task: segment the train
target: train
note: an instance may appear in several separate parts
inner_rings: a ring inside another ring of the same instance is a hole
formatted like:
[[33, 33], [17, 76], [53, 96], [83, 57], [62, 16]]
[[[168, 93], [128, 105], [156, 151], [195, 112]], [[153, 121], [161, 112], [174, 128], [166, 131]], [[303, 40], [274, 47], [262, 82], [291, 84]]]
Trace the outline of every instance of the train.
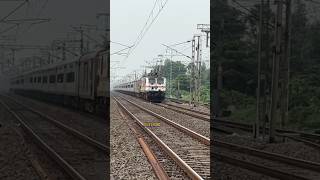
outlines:
[[73, 107], [90, 113], [107, 114], [107, 111], [110, 98], [109, 81], [109, 50], [105, 49], [98, 49], [100, 50], [85, 54], [80, 57], [73, 60], [61, 61], [57, 63], [35, 68], [29, 71], [21, 73], [10, 78], [10, 91], [21, 95], [53, 102]]
[[119, 92], [142, 98], [148, 101], [153, 102], [161, 102], [165, 99], [166, 87], [166, 77], [148, 75], [144, 75], [144, 76], [137, 80], [133, 81], [131, 81], [119, 84], [113, 87], [113, 90]]

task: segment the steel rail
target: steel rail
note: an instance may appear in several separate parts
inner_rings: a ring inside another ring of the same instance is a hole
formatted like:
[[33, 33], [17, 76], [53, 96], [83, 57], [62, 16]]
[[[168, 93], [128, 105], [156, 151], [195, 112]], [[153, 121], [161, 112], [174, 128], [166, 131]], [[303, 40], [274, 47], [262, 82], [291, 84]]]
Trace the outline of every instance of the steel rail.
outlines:
[[154, 172], [159, 180], [169, 180], [169, 177], [155, 155], [152, 150], [144, 139], [138, 132], [135, 127], [132, 126], [126, 119], [127, 119], [120, 109], [118, 109], [118, 111], [121, 117], [125, 120], [129, 127], [135, 135], [135, 136], [141, 147], [143, 151], [146, 156], [152, 167]]
[[200, 114], [208, 116], [210, 116], [210, 113], [199, 111], [197, 110], [184, 107], [178, 106], [164, 102], [166, 103], [163, 104], [177, 108], [183, 109], [189, 111]]
[[157, 136], [150, 130], [144, 126], [142, 122], [133, 114], [116, 98], [114, 97], [115, 100], [118, 104], [130, 117], [134, 119], [134, 120], [143, 130], [149, 134], [164, 151], [178, 164], [180, 168], [184, 170], [184, 172], [192, 179], [197, 180], [204, 179], [196, 172], [183, 160], [173, 151]]
[[[291, 139], [295, 141], [301, 142], [307, 145], [315, 148], [320, 149], [320, 144], [318, 143], [312, 142], [312, 140], [320, 141], [320, 135], [316, 134], [302, 132], [300, 131], [288, 130], [280, 129], [276, 129], [276, 136], [285, 137]], [[216, 124], [220, 125], [224, 125], [228, 127], [236, 128], [244, 130], [250, 132], [252, 132], [253, 128], [253, 126], [249, 124], [242, 123], [229, 121], [225, 120], [218, 119], [214, 119], [213, 123]], [[259, 129], [262, 130], [262, 128]], [[268, 130], [268, 128], [265, 129]]]
[[[169, 107], [167, 107], [163, 105], [159, 104], [154, 104], [158, 106], [159, 106], [175, 111], [179, 112], [183, 114], [185, 114], [189, 116], [197, 118], [203, 120], [211, 122], [210, 121], [210, 116], [207, 117], [192, 113], [184, 111], [179, 109], [180, 107], [175, 108]], [[183, 109], [182, 107], [181, 109]]]
[[[249, 130], [250, 128], [252, 131], [253, 127], [251, 124], [236, 122], [235, 122], [228, 120], [224, 120], [219, 118], [215, 118], [214, 117], [213, 122], [216, 123], [227, 125], [231, 127], [238, 127], [240, 128]], [[279, 133], [285, 133], [298, 134], [300, 137], [308, 139], [312, 139], [320, 141], [320, 134], [306, 133], [306, 132], [291, 130], [281, 129], [277, 129], [275, 130]], [[262, 129], [262, 128], [263, 127], [259, 128]], [[265, 129], [268, 130], [268, 128]]]
[[319, 172], [320, 167], [320, 163], [308, 161], [291, 157], [280, 154], [278, 154], [261, 150], [259, 150], [252, 148], [234, 144], [232, 143], [228, 143], [216, 140], [213, 141], [213, 146], [217, 147], [226, 148], [232, 151], [234, 151], [262, 158], [268, 159], [274, 161], [276, 161], [298, 167]]
[[108, 147], [105, 145], [99, 142], [84, 134], [72, 128], [71, 128], [64, 124], [45, 114], [30, 107], [28, 107], [22, 104], [16, 100], [9, 96], [5, 96], [26, 109], [27, 109], [32, 112], [39, 115], [40, 116], [52, 123], [56, 126], [64, 130], [68, 133], [82, 140], [98, 149], [103, 152], [107, 152]]
[[4, 101], [0, 99], [0, 103], [17, 119], [22, 126], [22, 127], [35, 141], [42, 149], [48, 153], [50, 157], [54, 159], [66, 172], [69, 175], [75, 180], [87, 180], [83, 176], [66, 161], [56, 152], [38, 136], [24, 121], [21, 117], [10, 108]]
[[[181, 103], [189, 103], [189, 101], [188, 100], [184, 100], [173, 98], [165, 98], [168, 99], [173, 102], [179, 103], [183, 104]], [[199, 104], [208, 108], [210, 108], [210, 104], [203, 103]]]
[[193, 138], [204, 144], [208, 146], [210, 146], [210, 139], [200, 134], [185, 127], [173, 121], [158, 114], [143, 107], [127, 99], [125, 99], [121, 97], [121, 98], [137, 107], [146, 112], [160, 119], [176, 128], [181, 131], [187, 134]]
[[277, 169], [273, 169], [266, 166], [263, 166], [259, 164], [246, 161], [231, 157], [214, 152], [212, 152], [212, 154], [213, 158], [226, 163], [240, 167], [246, 169], [262, 174], [272, 177], [280, 179], [300, 180], [309, 180], [306, 178], [302, 177], [285, 172], [281, 171]]
[[315, 148], [320, 149], [320, 144], [312, 142], [308, 140], [306, 140], [302, 137], [303, 138], [299, 138], [291, 135], [280, 135], [282, 136], [293, 140], [298, 141], [310, 146]]

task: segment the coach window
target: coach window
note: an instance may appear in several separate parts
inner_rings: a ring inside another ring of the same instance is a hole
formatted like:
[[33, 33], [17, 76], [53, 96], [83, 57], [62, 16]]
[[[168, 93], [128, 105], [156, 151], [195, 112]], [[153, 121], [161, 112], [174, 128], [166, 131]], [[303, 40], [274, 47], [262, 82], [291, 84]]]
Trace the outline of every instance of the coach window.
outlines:
[[33, 77], [30, 77], [30, 83], [33, 83]]
[[85, 62], [84, 65], [84, 76], [83, 81], [84, 89], [87, 90], [88, 88], [88, 76], [89, 72], [87, 71], [89, 71], [89, 67], [87, 62]]
[[49, 78], [50, 85], [51, 84], [56, 82], [56, 76], [55, 75], [51, 75]]
[[66, 80], [68, 83], [73, 82], [74, 82], [75, 76], [74, 72], [71, 72], [67, 74], [67, 79]]
[[63, 83], [64, 79], [64, 74], [59, 74], [57, 77], [57, 82], [59, 83]]
[[43, 76], [42, 81], [43, 79], [43, 84], [47, 83], [48, 81], [48, 77], [47, 76]]
[[101, 56], [101, 72], [100, 70], [102, 76], [103, 73], [104, 65], [104, 56]]
[[37, 77], [34, 77], [34, 78], [33, 82], [36, 83], [37, 83]]
[[41, 77], [39, 75], [38, 79], [38, 83], [41, 83]]

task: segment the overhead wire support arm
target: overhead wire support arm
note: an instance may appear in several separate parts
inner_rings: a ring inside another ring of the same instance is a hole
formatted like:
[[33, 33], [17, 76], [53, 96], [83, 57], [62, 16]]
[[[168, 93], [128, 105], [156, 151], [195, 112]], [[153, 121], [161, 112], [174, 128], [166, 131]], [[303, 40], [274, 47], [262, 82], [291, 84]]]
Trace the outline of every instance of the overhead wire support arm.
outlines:
[[7, 23], [14, 22], [18, 22], [25, 21], [23, 22], [32, 21], [49, 21], [52, 19], [48, 18], [30, 18], [26, 19], [14, 19], [4, 20], [0, 20], [0, 23]]
[[[120, 55], [122, 54], [118, 54], [123, 51], [124, 51], [133, 47], [133, 45], [128, 47], [127, 47], [123, 49], [110, 54], [111, 55], [115, 55], [116, 54]], [[125, 52], [125, 54], [126, 54], [126, 53]]]
[[131, 46], [123, 44], [118, 42], [110, 41], [110, 43], [118, 44], [119, 45], [127, 47], [133, 47], [133, 45]]
[[167, 45], [163, 44], [162, 45], [164, 46], [172, 50], [173, 50], [179, 54], [186, 57], [190, 59], [193, 59], [191, 57], [183, 53], [182, 53], [175, 49]]
[[169, 44], [170, 47], [179, 45], [189, 43], [193, 40], [189, 40], [184, 42], [183, 42], [170, 45]]

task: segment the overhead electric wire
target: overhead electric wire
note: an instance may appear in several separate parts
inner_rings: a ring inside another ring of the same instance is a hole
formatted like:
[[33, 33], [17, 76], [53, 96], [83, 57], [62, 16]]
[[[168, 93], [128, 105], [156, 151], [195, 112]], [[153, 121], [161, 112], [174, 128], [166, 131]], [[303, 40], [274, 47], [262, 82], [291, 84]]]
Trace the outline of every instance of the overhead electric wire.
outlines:
[[118, 42], [110, 41], [112, 43], [116, 44], [127, 47], [131, 47], [131, 46], [123, 44]]
[[[118, 53], [128, 49], [132, 47], [133, 46], [130, 46], [125, 48], [110, 54], [111, 55], [115, 55], [115, 54], [119, 55], [123, 55]], [[126, 52], [125, 54], [127, 54]]]
[[[239, 7], [247, 11], [248, 13], [246, 13], [242, 11], [239, 10], [241, 14], [242, 14], [252, 19], [253, 17], [255, 21], [259, 21], [259, 17], [249, 9], [240, 3], [236, 0], [231, 0], [239, 6], [237, 7]], [[274, 25], [269, 23], [269, 22], [267, 23], [268, 27], [270, 27], [272, 30], [274, 27]], [[249, 12], [251, 14], [248, 14]]]
[[[125, 59], [127, 59], [131, 53], [139, 44], [148, 31], [151, 27], [152, 25], [158, 17], [161, 12], [165, 6], [167, 4], [168, 0], [164, 0], [166, 1], [162, 4], [162, 2], [164, 1], [160, 0], [161, 3], [161, 6], [156, 15], [154, 17], [153, 15], [155, 8], [159, 1], [159, 0], [156, 0], [153, 7], [151, 12], [150, 13], [146, 22], [139, 34], [133, 45], [134, 46], [130, 49], [129, 50], [128, 54]], [[148, 24], [149, 21], [151, 17], [153, 17], [152, 21]]]
[[3, 21], [14, 13], [18, 10], [25, 4], [29, 1], [27, 0], [26, 0], [23, 2], [10, 12], [4, 17], [1, 19], [0, 18], [0, 22]]
[[43, 10], [46, 8], [48, 1], [49, 0], [46, 0], [39, 11], [37, 16], [40, 16], [41, 15]]
[[183, 53], [167, 45], [163, 44], [162, 45], [164, 46], [172, 50], [173, 50], [179, 54], [184, 56], [190, 59], [192, 59], [190, 56], [186, 55]]
[[193, 40], [189, 40], [187, 41], [178, 43], [170, 45], [169, 44], [170, 47], [179, 45], [189, 43]]
[[14, 28], [18, 26], [16, 23], [15, 25], [11, 26], [6, 29], [2, 31], [0, 31], [0, 35], [1, 34], [5, 33]]

